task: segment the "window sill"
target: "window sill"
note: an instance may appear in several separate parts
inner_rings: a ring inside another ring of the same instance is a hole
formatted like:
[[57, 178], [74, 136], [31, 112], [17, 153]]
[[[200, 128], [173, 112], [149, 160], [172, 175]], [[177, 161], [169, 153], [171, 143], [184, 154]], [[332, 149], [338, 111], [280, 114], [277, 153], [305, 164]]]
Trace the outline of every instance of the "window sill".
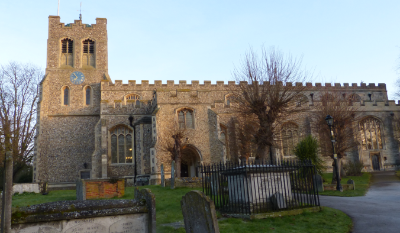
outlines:
[[113, 163], [108, 166], [123, 166], [134, 165], [134, 163]]

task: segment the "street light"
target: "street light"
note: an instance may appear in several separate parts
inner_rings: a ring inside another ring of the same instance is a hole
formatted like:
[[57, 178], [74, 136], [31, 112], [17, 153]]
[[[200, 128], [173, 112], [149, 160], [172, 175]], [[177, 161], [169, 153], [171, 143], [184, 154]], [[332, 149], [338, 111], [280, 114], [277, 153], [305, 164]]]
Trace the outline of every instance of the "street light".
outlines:
[[332, 129], [334, 121], [333, 117], [329, 115], [326, 116], [325, 120], [329, 126], [331, 139], [333, 151], [335, 168], [336, 172], [337, 187], [336, 188], [337, 191], [343, 191], [342, 187], [340, 183], [340, 176], [338, 166], [337, 155], [335, 151], [335, 147], [334, 145], [335, 141], [334, 134]]
[[[137, 174], [136, 159], [136, 149], [134, 152], [134, 156], [133, 160], [134, 164], [134, 186], [136, 186], [136, 178]], [[134, 129], [133, 121], [134, 119], [132, 115], [128, 117], [128, 119], [130, 123], [130, 126]], [[134, 131], [133, 130], [134, 134], [133, 132], [134, 140], [134, 145], [136, 145], [136, 137], [135, 137], [136, 135]], [[132, 151], [132, 148], [128, 149], [131, 151]]]

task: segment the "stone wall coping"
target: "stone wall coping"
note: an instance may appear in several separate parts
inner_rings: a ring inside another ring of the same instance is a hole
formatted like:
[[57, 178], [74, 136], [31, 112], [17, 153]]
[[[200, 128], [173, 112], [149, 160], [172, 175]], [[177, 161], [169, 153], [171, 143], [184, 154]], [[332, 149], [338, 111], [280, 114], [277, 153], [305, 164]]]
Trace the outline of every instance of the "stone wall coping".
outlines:
[[77, 219], [116, 215], [142, 213], [148, 213], [148, 209], [145, 202], [140, 200], [90, 200], [80, 201], [74, 200], [72, 201], [62, 201], [46, 203], [20, 208], [14, 209], [12, 213], [12, 224], [25, 223], [43, 222], [64, 220], [73, 219]]

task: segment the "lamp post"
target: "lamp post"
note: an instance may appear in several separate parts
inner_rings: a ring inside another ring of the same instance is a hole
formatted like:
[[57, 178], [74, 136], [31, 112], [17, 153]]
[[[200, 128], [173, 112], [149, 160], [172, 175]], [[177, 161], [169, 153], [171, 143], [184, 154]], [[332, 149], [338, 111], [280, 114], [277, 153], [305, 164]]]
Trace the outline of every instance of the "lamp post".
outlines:
[[[136, 150], [133, 151], [134, 155], [133, 159], [134, 165], [134, 186], [136, 186], [136, 178], [137, 174], [136, 161]], [[135, 148], [136, 146], [136, 137], [135, 137], [136, 135], [134, 131], [133, 118], [134, 120], [133, 116], [129, 116], [129, 119], [128, 117], [130, 124], [130, 125], [133, 129], [134, 143]], [[132, 148], [130, 148], [130, 151], [132, 151]]]
[[330, 131], [330, 135], [332, 144], [333, 152], [335, 167], [337, 184], [336, 189], [338, 191], [343, 191], [342, 187], [340, 183], [340, 176], [338, 166], [337, 153], [336, 155], [334, 143], [335, 143], [334, 133], [332, 129], [334, 121], [333, 117], [329, 115], [327, 115], [327, 117], [325, 119], [329, 127]]

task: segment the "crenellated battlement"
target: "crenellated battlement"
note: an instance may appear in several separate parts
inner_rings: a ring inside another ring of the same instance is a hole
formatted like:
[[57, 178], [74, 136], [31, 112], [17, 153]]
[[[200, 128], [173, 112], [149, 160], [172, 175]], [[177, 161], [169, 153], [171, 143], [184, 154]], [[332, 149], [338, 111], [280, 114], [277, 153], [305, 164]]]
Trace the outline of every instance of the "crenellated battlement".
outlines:
[[[107, 86], [111, 87], [118, 86], [145, 87], [175, 87], [173, 88], [182, 87], [203, 87], [207, 88], [212, 87], [224, 87], [239, 86], [235, 81], [229, 81], [226, 84], [225, 81], [218, 81], [214, 84], [211, 83], [211, 81], [203, 81], [203, 85], [197, 80], [191, 81], [191, 84], [187, 84], [187, 80], [181, 80], [177, 83], [173, 80], [168, 80], [167, 83], [164, 83], [160, 80], [155, 80], [153, 84], [150, 84], [148, 80], [142, 80], [141, 84], [137, 84], [135, 80], [129, 80], [127, 84], [124, 84], [122, 80], [117, 80], [113, 83], [106, 80], [101, 85], [105, 87]], [[291, 83], [293, 82], [288, 82], [284, 85], [289, 86], [303, 86], [307, 87], [311, 89], [324, 89], [329, 88], [332, 90], [339, 90], [360, 89], [377, 90], [386, 91], [386, 83], [378, 83], [378, 86], [374, 83], [369, 83], [368, 85], [365, 83], [357, 84], [359, 83], [343, 83], [343, 85], [340, 83], [325, 83], [324, 85], [318, 82], [314, 84], [310, 82], [303, 83], [299, 82]], [[240, 84], [247, 84], [247, 81], [241, 81]]]
[[73, 29], [77, 27], [84, 29], [91, 30], [95, 30], [102, 25], [107, 24], [107, 19], [105, 18], [96, 18], [96, 24], [84, 24], [83, 25], [82, 20], [74, 20], [74, 23], [70, 23], [66, 24], [61, 22], [60, 20], [60, 16], [49, 16], [49, 28], [55, 27], [64, 29], [69, 30]]

